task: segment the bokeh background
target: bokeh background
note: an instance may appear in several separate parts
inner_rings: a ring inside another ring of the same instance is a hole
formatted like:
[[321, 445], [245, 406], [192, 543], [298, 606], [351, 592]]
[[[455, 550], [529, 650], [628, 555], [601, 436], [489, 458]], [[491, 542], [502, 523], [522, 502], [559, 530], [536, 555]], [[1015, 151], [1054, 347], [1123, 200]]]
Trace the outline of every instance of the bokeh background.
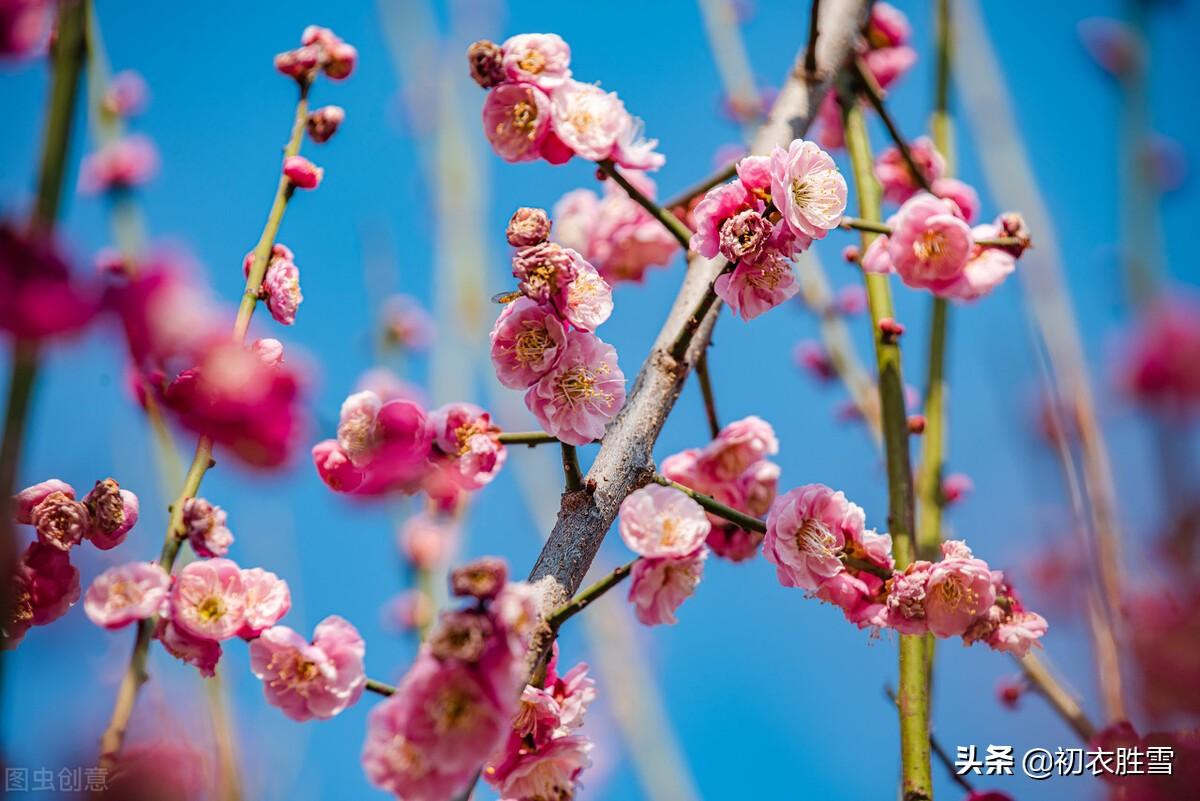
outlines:
[[[712, 171], [716, 152], [743, 134], [723, 113], [723, 91], [700, 5], [688, 2], [618, 4], [466, 2], [99, 3], [97, 13], [113, 68], [138, 70], [151, 87], [151, 104], [132, 126], [155, 140], [162, 155], [161, 173], [139, 194], [151, 239], [190, 250], [218, 294], [232, 305], [242, 289], [241, 259], [262, 230], [295, 93], [270, 63], [311, 22], [331, 27], [360, 50], [359, 70], [347, 82], [317, 84], [313, 102], [343, 105], [348, 120], [331, 143], [305, 151], [327, 170], [324, 184], [292, 202], [279, 237], [297, 253], [305, 297], [296, 327], [281, 331], [260, 313], [252, 332], [279, 337], [311, 365], [312, 441], [331, 435], [339, 404], [363, 371], [377, 364], [380, 303], [393, 291], [414, 294], [438, 316], [434, 348], [389, 365], [424, 387], [433, 403], [470, 399], [490, 409], [507, 430], [535, 428], [517, 393], [498, 388], [486, 360], [485, 335], [498, 309], [487, 299], [511, 286], [503, 228], [514, 207], [551, 205], [570, 188], [598, 186], [587, 163], [506, 165], [488, 151], [477, 120], [483, 94], [465, 77], [465, 44], [527, 31], [554, 31], [571, 43], [575, 75], [618, 92], [668, 157], [655, 179], [666, 196]], [[617, 592], [565, 632], [563, 660], [588, 659], [596, 668], [601, 696], [585, 727], [598, 743], [582, 799], [886, 798], [894, 796], [899, 771], [897, 724], [883, 687], [895, 679], [895, 640], [853, 630], [837, 610], [781, 587], [762, 558], [742, 565], [710, 559], [703, 584], [674, 627], [640, 629]], [[959, 174], [981, 190], [984, 219], [1003, 209], [985, 175], [973, 134], [1013, 127], [1047, 209], [1072, 295], [1116, 472], [1126, 564], [1139, 582], [1153, 583], [1163, 504], [1150, 428], [1115, 392], [1112, 374], [1131, 315], [1118, 265], [1118, 88], [1081, 47], [1077, 27], [1083, 17], [1121, 15], [1121, 3], [955, 3], [977, 21], [995, 55], [962, 41], [959, 55], [1005, 87], [1013, 102], [959, 123]], [[1059, 468], [1033, 428], [1039, 376], [1022, 285], [1012, 280], [952, 319], [949, 468], [970, 474], [977, 491], [949, 512], [949, 525], [995, 565], [1012, 571], [1051, 624], [1045, 654], [1097, 714], [1095, 673], [1078, 600], [1031, 585], [1028, 566], [1049, 547], [1073, 537]], [[413, 640], [386, 625], [384, 608], [406, 585], [394, 542], [397, 524], [411, 508], [356, 503], [328, 492], [303, 454], [290, 469], [266, 477], [221, 461], [201, 493], [228, 510], [237, 561], [274, 570], [291, 584], [295, 606], [285, 622], [303, 633], [333, 612], [349, 618], [366, 637], [368, 674], [395, 681], [412, 657]], [[80, 487], [109, 474], [142, 496], [142, 520], [119, 550], [75, 552], [85, 585], [106, 566], [156, 554], [166, 521], [166, 500], [148, 428], [125, 389], [123, 351], [113, 330], [101, 328], [51, 351], [40, 385], [21, 485], [56, 475]], [[758, 414], [773, 423], [781, 441], [782, 489], [818, 480], [844, 490], [886, 529], [886, 481], [866, 429], [837, 419], [843, 389], [815, 382], [792, 363], [793, 344], [815, 334], [815, 320], [800, 304], [788, 304], [748, 324], [725, 314], [710, 358], [722, 419]], [[52, 627], [35, 629], [5, 663], [3, 735], [9, 765], [31, 768], [91, 764], [133, 636], [98, 630], [77, 607]], [[372, 695], [332, 721], [294, 724], [266, 702], [237, 641], [220, 664], [248, 799], [368, 799], [385, 797], [367, 784], [357, 761]], [[939, 648], [934, 711], [936, 734], [947, 745], [1073, 746], [1075, 737], [1034, 695], [1009, 712], [994, 697], [997, 681], [1016, 672], [1007, 656], [950, 642]], [[553, 451], [514, 448], [502, 477], [475, 497], [468, 515], [461, 555], [503, 554], [519, 575], [533, 562], [555, 509], [560, 479]], [[1150, 4], [1153, 125], [1186, 157], [1200, 152], [1200, 110], [1192, 101], [1200, 7], [1179, 2]], [[30, 203], [48, 76], [43, 62], [0, 66], [7, 123], [0, 128], [0, 204], [16, 214]], [[212, 758], [210, 713], [199, 678], [156, 648], [130, 740], [185, 737]], [[684, 267], [681, 258], [640, 285], [622, 284], [604, 333], [631, 379], [660, 325]], [[806, 37], [808, 3], [762, 0], [741, 6], [740, 30], [760, 86], [778, 85]], [[923, 133], [932, 98], [932, 3], [903, 2], [922, 61], [892, 91], [889, 101], [906, 134]], [[1192, 239], [1198, 206], [1196, 182], [1184, 179], [1162, 202], [1163, 262], [1178, 293], [1200, 280]], [[111, 238], [105, 201], [68, 194], [63, 233], [82, 270]], [[655, 449], [658, 458], [708, 441], [699, 393], [690, 382]], [[1100, 792], [1090, 779], [1027, 780], [1018, 776], [979, 780], [1022, 799], [1091, 798]], [[909, 326], [905, 366], [910, 384], [922, 384], [926, 297], [898, 290], [899, 317]], [[837, 286], [856, 280], [838, 252], [857, 238], [837, 232], [815, 249]], [[92, 148], [82, 107], [72, 163]], [[626, 559], [620, 541], [606, 543], [600, 563]], [[940, 798], [960, 795], [935, 764]], [[958, 83], [955, 108], [979, 86]], [[861, 318], [857, 345], [870, 353]]]

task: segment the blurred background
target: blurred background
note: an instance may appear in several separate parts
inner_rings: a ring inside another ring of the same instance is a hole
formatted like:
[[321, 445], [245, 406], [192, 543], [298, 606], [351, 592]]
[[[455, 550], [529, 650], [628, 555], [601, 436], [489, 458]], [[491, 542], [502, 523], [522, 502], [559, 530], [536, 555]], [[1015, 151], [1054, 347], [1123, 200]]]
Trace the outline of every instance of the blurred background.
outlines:
[[[537, 428], [517, 393], [498, 387], [486, 357], [486, 335], [499, 309], [488, 298], [511, 288], [504, 224], [518, 205], [550, 207], [569, 189], [600, 187], [588, 163], [507, 165], [490, 152], [478, 123], [483, 94], [467, 77], [464, 52], [470, 41], [532, 31], [557, 32], [570, 43], [575, 76], [617, 91], [668, 159], [654, 178], [665, 197], [710, 174], [746, 131], [730, 114], [726, 81], [777, 88], [807, 37], [808, 3], [761, 1], [598, 5], [492, 1], [250, 4], [132, 4], [97, 0], [96, 14], [113, 70], [137, 70], [149, 86], [149, 105], [130, 125], [156, 143], [162, 167], [137, 195], [149, 240], [190, 252], [218, 295], [232, 306], [243, 288], [242, 257], [256, 242], [268, 208], [294, 103], [294, 88], [270, 63], [310, 22], [330, 27], [359, 50], [359, 68], [347, 82], [318, 82], [312, 102], [344, 106], [348, 117], [333, 141], [304, 151], [327, 172], [319, 190], [295, 197], [278, 238], [296, 252], [305, 298], [295, 327], [282, 330], [259, 313], [251, 336], [277, 336], [310, 370], [311, 443], [332, 435], [340, 403], [367, 369], [383, 364], [423, 389], [432, 405], [463, 399], [480, 403], [509, 431]], [[981, 192], [984, 220], [1019, 203], [1031, 226], [1037, 270], [1061, 270], [1070, 295], [1115, 478], [1124, 567], [1135, 590], [1164, 580], [1162, 538], [1194, 495], [1195, 428], [1152, 421], [1128, 403], [1116, 381], [1135, 315], [1122, 267], [1122, 241], [1129, 238], [1159, 273], [1165, 293], [1186, 298], [1200, 279], [1190, 240], [1200, 205], [1186, 166], [1200, 148], [1200, 111], [1192, 98], [1200, 7], [1185, 1], [1139, 4], [1149, 43], [1147, 118], [1131, 121], [1129, 88], [1100, 66], [1080, 39], [1084, 18], [1126, 16], [1125, 4], [954, 2], [959, 29], [953, 107], [958, 123], [958, 174]], [[883, 690], [896, 676], [895, 639], [857, 631], [834, 609], [781, 587], [762, 558], [739, 564], [710, 559], [702, 585], [674, 627], [640, 628], [618, 591], [566, 628], [562, 659], [592, 662], [601, 692], [585, 729], [597, 742], [581, 799], [886, 798], [895, 795], [899, 770], [896, 718]], [[1080, 583], [1071, 579], [1075, 530], [1057, 455], [1042, 432], [1042, 371], [1027, 283], [1010, 279], [992, 295], [952, 316], [948, 471], [969, 474], [976, 490], [948, 511], [947, 526], [995, 566], [1012, 572], [1028, 603], [1051, 621], [1044, 654], [1097, 720], [1103, 717]], [[391, 622], [390, 604], [410, 583], [395, 545], [398, 525], [416, 506], [359, 502], [327, 491], [303, 451], [289, 469], [266, 475], [219, 458], [201, 493], [227, 510], [239, 564], [265, 566], [290, 582], [294, 607], [285, 622], [304, 634], [329, 613], [348, 617], [366, 638], [368, 675], [389, 682], [404, 674], [415, 641]], [[773, 423], [781, 443], [782, 490], [814, 481], [842, 489], [886, 529], [886, 481], [876, 448], [863, 424], [843, 419], [846, 391], [797, 367], [792, 349], [818, 332], [815, 318], [798, 300], [749, 323], [724, 314], [709, 358], [719, 411], [726, 422], [755, 413]], [[114, 328], [101, 326], [48, 352], [19, 485], [59, 476], [79, 487], [110, 474], [142, 497], [142, 518], [124, 545], [112, 551], [76, 551], [84, 588], [105, 567], [158, 553], [168, 504], [149, 429], [126, 389], [124, 350]], [[35, 629], [5, 661], [3, 732], [7, 765], [31, 769], [91, 764], [133, 637], [97, 629], [78, 606], [53, 626]], [[265, 702], [240, 642], [228, 646], [219, 670], [246, 799], [382, 799], [363, 776], [358, 758], [373, 695], [330, 721], [295, 724]], [[1035, 694], [1005, 709], [995, 688], [1018, 670], [1007, 656], [949, 641], [938, 649], [933, 725], [944, 746], [1070, 747], [1077, 737]], [[513, 448], [501, 476], [471, 501], [455, 561], [481, 554], [502, 554], [519, 576], [531, 565], [554, 518], [561, 479], [555, 451]], [[0, 64], [8, 124], [0, 127], [0, 201], [4, 214], [21, 214], [30, 206], [48, 76], [44, 59]], [[214, 764], [212, 709], [195, 670], [155, 649], [129, 742], [179, 737]], [[631, 380], [666, 314], [684, 269], [681, 258], [615, 290], [616, 310], [603, 331]], [[106, 201], [74, 192], [79, 158], [95, 147], [81, 103], [62, 225], [62, 238], [80, 271], [113, 239]], [[912, 23], [919, 63], [888, 93], [893, 113], [910, 138], [926, 131], [933, 90], [932, 3], [897, 1]], [[1154, 175], [1163, 197], [1146, 225], [1123, 231], [1129, 125], [1155, 132]], [[434, 316], [434, 335], [426, 349], [381, 348], [387, 299], [411, 294]], [[709, 441], [700, 393], [690, 380], [656, 447], [657, 458]], [[896, 287], [909, 384], [923, 384], [927, 296]], [[1084, 777], [1037, 782], [1018, 777], [980, 777], [977, 784], [1027, 799], [1099, 797], [1100, 784]], [[839, 251], [858, 237], [836, 232], [814, 249], [835, 288], [857, 282]], [[859, 353], [870, 355], [865, 318], [850, 319]], [[1127, 679], [1134, 722], [1144, 726], [1133, 666]], [[596, 565], [628, 559], [620, 542], [608, 542]], [[940, 798], [962, 793], [935, 763]]]

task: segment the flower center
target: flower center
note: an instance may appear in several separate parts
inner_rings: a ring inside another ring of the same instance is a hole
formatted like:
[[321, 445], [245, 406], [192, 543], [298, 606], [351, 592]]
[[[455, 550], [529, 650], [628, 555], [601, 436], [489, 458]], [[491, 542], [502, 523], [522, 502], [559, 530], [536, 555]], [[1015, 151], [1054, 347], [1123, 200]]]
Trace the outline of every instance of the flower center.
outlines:
[[679, 534], [680, 522], [678, 518], [671, 516], [665, 516], [660, 519], [660, 541], [663, 546], [672, 546], [676, 541]]
[[219, 596], [213, 595], [204, 599], [197, 607], [197, 614], [200, 620], [205, 623], [210, 623], [219, 620], [225, 614], [225, 608], [222, 600]]
[[535, 107], [532, 103], [525, 101], [520, 101], [513, 106], [511, 113], [511, 125], [518, 132], [532, 137], [536, 128], [537, 112]]
[[469, 728], [473, 722], [475, 702], [468, 694], [453, 688], [449, 688], [440, 694], [434, 702], [432, 710], [436, 729], [439, 734], [444, 734], [454, 729]]
[[537, 50], [531, 49], [526, 51], [518, 63], [518, 65], [522, 71], [535, 75], [541, 73], [544, 69], [546, 65], [546, 58], [544, 54]]
[[961, 578], [952, 576], [938, 586], [938, 590], [942, 603], [951, 610], [957, 610], [961, 609], [970, 610], [974, 609], [977, 603], [978, 597], [974, 590], [964, 584]]
[[914, 253], [919, 260], [927, 262], [940, 259], [947, 251], [947, 243], [945, 235], [939, 231], [929, 230], [921, 234], [913, 243], [912, 247]]
[[316, 664], [310, 660], [306, 659], [298, 652], [275, 652], [268, 665], [268, 669], [274, 671], [277, 676], [269, 682], [273, 686], [286, 688], [306, 697], [310, 690], [308, 685], [319, 676], [320, 671]]
[[796, 543], [799, 550], [810, 556], [824, 558], [836, 557], [838, 552], [837, 539], [827, 525], [815, 519], [806, 519], [796, 534]]
[[461, 457], [471, 450], [470, 441], [474, 436], [484, 433], [480, 426], [475, 422], [470, 422], [462, 425], [457, 428], [454, 433], [457, 444], [457, 456]]
[[604, 403], [610, 403], [612, 399], [611, 394], [603, 391], [598, 388], [597, 376], [610, 372], [607, 364], [602, 364], [593, 370], [583, 366], [577, 367], [564, 373], [559, 380], [558, 387], [560, 397], [570, 405], [597, 400]]
[[797, 179], [792, 182], [791, 191], [794, 203], [799, 206], [806, 206], [812, 203], [815, 199], [815, 195], [812, 188], [806, 180]]
[[784, 273], [781, 263], [771, 260], [762, 265], [759, 269], [753, 271], [748, 275], [746, 280], [749, 285], [761, 289], [772, 291], [783, 281]]
[[514, 352], [518, 361], [524, 364], [542, 360], [545, 350], [551, 345], [549, 335], [544, 327], [531, 325], [523, 330], [517, 337], [514, 347]]

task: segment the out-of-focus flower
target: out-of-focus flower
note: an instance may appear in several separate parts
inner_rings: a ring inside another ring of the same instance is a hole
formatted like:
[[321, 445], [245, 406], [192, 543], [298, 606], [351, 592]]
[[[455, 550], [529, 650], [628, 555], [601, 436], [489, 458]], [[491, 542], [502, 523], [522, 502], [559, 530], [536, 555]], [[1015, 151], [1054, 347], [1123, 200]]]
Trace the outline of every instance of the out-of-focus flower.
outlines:
[[127, 189], [146, 183], [157, 173], [160, 161], [157, 149], [151, 139], [139, 134], [132, 134], [104, 145], [101, 149], [85, 158], [80, 169], [80, 190], [90, 194]]
[[36, 340], [77, 331], [90, 322], [100, 307], [100, 298], [95, 288], [85, 280], [72, 276], [67, 263], [46, 234], [21, 231], [4, 221], [0, 226], [0, 330], [22, 339]]
[[1188, 417], [1200, 409], [1200, 305], [1189, 298], [1177, 296], [1158, 303], [1144, 314], [1131, 334], [1127, 353], [1119, 375], [1119, 382], [1132, 399], [1145, 409], [1170, 416]]
[[0, 4], [0, 58], [22, 59], [32, 57], [44, 48], [53, 18], [55, 4], [47, 0], [7, 0]]
[[117, 117], [126, 118], [139, 114], [146, 106], [149, 94], [145, 79], [134, 70], [124, 70], [112, 76], [109, 81], [102, 100], [102, 107], [108, 113]]
[[2, 626], [2, 646], [6, 649], [16, 647], [31, 626], [48, 624], [63, 616], [80, 597], [79, 571], [70, 563], [68, 552], [36, 541], [31, 543], [18, 560], [11, 579], [11, 599], [7, 617]]
[[305, 157], [297, 155], [285, 157], [282, 167], [282, 172], [291, 182], [295, 186], [302, 189], [315, 189], [320, 183], [323, 178], [324, 170], [314, 164]]
[[183, 530], [195, 553], [201, 557], [224, 557], [235, 539], [227, 524], [227, 514], [223, 509], [202, 498], [189, 498], [183, 503], [182, 516]]
[[345, 118], [345, 111], [342, 107], [334, 105], [327, 105], [310, 112], [306, 123], [308, 135], [315, 143], [322, 144], [330, 140], [340, 127]]
[[108, 569], [94, 580], [84, 598], [84, 609], [91, 622], [106, 629], [118, 629], [136, 620], [148, 619], [158, 612], [167, 596], [170, 580], [165, 570], [155, 562], [136, 562]]

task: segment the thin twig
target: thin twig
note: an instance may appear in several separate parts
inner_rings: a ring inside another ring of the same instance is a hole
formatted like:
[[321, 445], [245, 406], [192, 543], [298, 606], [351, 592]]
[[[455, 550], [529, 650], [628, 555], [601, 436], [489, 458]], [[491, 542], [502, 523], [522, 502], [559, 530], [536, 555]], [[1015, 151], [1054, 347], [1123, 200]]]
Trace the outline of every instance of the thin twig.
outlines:
[[743, 529], [762, 533], [766, 533], [766, 524], [760, 519], [739, 511], [717, 501], [713, 498], [663, 476], [655, 474], [652, 479], [655, 483], [682, 491], [694, 500], [707, 511], [732, 523]]
[[697, 361], [695, 369], [704, 404], [708, 424], [711, 436], [715, 439], [721, 431], [721, 427], [716, 407], [714, 391], [708, 369], [708, 351], [704, 350]]
[[[858, 217], [844, 216], [839, 224], [840, 228], [876, 234], [891, 235], [893, 231], [892, 227], [886, 223], [878, 220], [869, 220]], [[1029, 241], [1016, 237], [994, 237], [974, 240], [977, 245], [988, 247], [1030, 247]]]
[[819, 30], [820, 0], [812, 0], [810, 11], [808, 39], [804, 61], [805, 71], [808, 76], [815, 77], [817, 68], [817, 45]]
[[626, 578], [631, 572], [638, 558], [614, 569], [603, 578], [578, 593], [567, 603], [547, 615], [546, 622], [552, 632], [557, 633], [565, 621], [581, 612]]
[[686, 210], [694, 200], [716, 186], [732, 179], [736, 176], [735, 164], [731, 163], [730, 165], [715, 172], [706, 178], [689, 187], [663, 203], [663, 207], [671, 211], [680, 210]]
[[[974, 792], [974, 788], [964, 775], [960, 774], [954, 762], [931, 730], [929, 737], [929, 741], [932, 752], [945, 769], [948, 777], [968, 793]], [[884, 691], [887, 697], [894, 705], [898, 703], [895, 692], [890, 685], [885, 685]]]
[[600, 171], [613, 180], [626, 192], [628, 196], [640, 205], [665, 227], [672, 235], [685, 251], [689, 248], [692, 232], [681, 220], [669, 211], [660, 206], [625, 178], [616, 167], [612, 161], [607, 159], [597, 162]]
[[390, 696], [395, 694], [396, 688], [388, 684], [371, 678], [367, 678], [365, 684], [365, 690], [384, 696]]
[[544, 444], [554, 444], [560, 442], [557, 438], [547, 433], [540, 431], [530, 431], [528, 432], [503, 432], [498, 435], [498, 439], [501, 444], [505, 444], [534, 446]]
[[565, 488], [569, 493], [583, 489], [582, 475], [575, 446], [562, 442], [561, 447], [561, 452], [565, 481]]
[[930, 180], [916, 161], [908, 144], [886, 106], [882, 89], [875, 80], [871, 72], [860, 58], [855, 60], [854, 71], [868, 101], [883, 122], [892, 140], [897, 147], [915, 181], [927, 192], [932, 192]]

